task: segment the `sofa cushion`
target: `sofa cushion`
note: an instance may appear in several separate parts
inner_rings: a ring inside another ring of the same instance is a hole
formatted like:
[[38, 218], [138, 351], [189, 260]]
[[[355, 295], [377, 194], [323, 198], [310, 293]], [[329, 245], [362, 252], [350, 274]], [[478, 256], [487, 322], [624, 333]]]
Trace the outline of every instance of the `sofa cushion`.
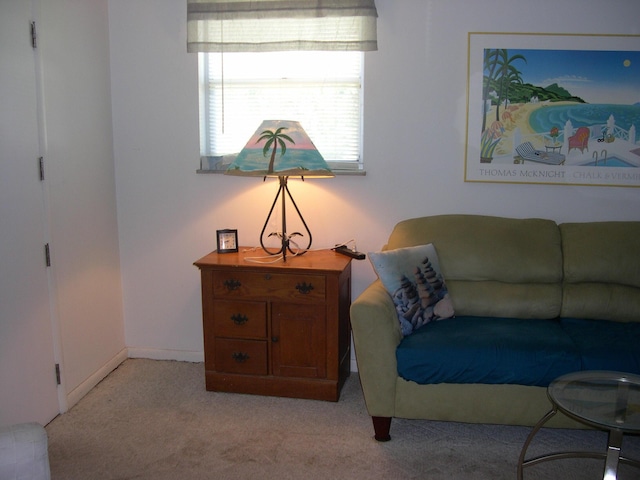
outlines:
[[581, 361], [576, 347], [558, 320], [485, 317], [458, 317], [445, 322], [431, 322], [410, 336], [404, 338], [396, 350], [398, 373], [402, 378], [421, 384], [454, 383], [515, 384], [537, 386], [546, 386], [558, 376], [581, 369]]
[[432, 243], [437, 250], [442, 270], [457, 315], [550, 319], [559, 317], [562, 300], [562, 256], [560, 230], [554, 221], [542, 219], [519, 219], [474, 215], [457, 215], [453, 214], [409, 219], [399, 222], [392, 232], [384, 249], [394, 249]]
[[441, 274], [437, 252], [432, 244], [422, 245], [379, 252], [370, 252], [368, 256], [377, 274], [385, 288], [393, 299], [403, 335], [408, 335], [430, 321], [453, 317], [454, 313], [453, 308], [444, 279]]
[[640, 240], [640, 221], [615, 222], [564, 223], [559, 226], [562, 238], [564, 281], [562, 308], [560, 317], [623, 321], [640, 321], [638, 314], [640, 310]]
[[560, 320], [563, 329], [573, 341], [579, 352], [581, 360], [581, 370], [610, 370], [631, 373], [640, 374], [640, 323], [636, 322], [627, 323], [601, 320], [590, 320], [569, 318]]

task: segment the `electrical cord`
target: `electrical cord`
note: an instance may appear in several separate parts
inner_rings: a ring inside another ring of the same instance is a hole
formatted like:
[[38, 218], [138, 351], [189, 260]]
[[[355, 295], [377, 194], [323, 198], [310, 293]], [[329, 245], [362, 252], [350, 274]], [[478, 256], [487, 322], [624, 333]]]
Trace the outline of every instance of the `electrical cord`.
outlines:
[[[289, 255], [291, 257], [299, 256], [309, 251], [314, 251], [332, 249], [343, 246], [355, 251], [357, 250], [356, 246], [356, 242], [353, 238], [348, 241], [336, 244], [332, 247], [325, 247], [303, 250], [300, 247], [294, 240], [290, 239], [290, 244], [292, 244], [296, 250]], [[282, 254], [275, 255], [270, 255], [250, 257], [245, 257], [244, 260], [252, 263], [271, 264], [281, 262], [284, 258]], [[243, 250], [243, 253], [256, 251], [261, 247], [254, 247]]]

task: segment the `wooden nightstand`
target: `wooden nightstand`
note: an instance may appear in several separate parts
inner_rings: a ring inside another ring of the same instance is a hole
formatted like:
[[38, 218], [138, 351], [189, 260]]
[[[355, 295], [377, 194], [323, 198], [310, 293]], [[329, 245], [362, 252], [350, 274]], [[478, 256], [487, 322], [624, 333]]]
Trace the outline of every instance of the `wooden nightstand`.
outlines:
[[261, 250], [246, 252], [249, 247], [240, 247], [239, 252], [220, 254], [213, 252], [195, 262], [201, 273], [206, 390], [338, 401], [342, 384], [350, 373], [350, 330], [349, 311], [351, 300], [351, 259], [329, 250], [311, 251], [299, 257], [288, 256], [286, 263], [253, 263], [246, 258], [264, 255]]

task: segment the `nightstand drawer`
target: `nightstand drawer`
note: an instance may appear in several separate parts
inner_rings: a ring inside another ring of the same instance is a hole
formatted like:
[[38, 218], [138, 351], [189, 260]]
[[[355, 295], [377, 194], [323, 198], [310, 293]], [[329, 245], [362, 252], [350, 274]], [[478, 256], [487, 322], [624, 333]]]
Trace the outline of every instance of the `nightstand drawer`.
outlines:
[[266, 304], [262, 302], [228, 301], [226, 300], [215, 300], [213, 306], [214, 335], [224, 337], [266, 338], [267, 333]]
[[267, 354], [267, 346], [266, 341], [252, 340], [244, 340], [215, 338], [215, 357], [216, 371], [230, 373], [261, 375], [267, 375], [268, 371]]
[[284, 300], [325, 301], [325, 277], [321, 275], [287, 274], [245, 272], [213, 271], [213, 289], [215, 297], [244, 298], [275, 298]]

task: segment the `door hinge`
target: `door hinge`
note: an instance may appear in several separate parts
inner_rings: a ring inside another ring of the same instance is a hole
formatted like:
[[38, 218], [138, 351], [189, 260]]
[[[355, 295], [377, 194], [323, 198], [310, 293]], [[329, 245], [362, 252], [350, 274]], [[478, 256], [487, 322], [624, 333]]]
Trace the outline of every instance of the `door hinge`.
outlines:
[[45, 245], [45, 258], [46, 266], [49, 267], [51, 266], [50, 247], [48, 243], [46, 244]]
[[32, 48], [37, 48], [37, 42], [36, 37], [37, 39], [36, 28], [36, 22], [32, 21], [30, 26], [31, 38]]
[[40, 181], [44, 181], [44, 174], [45, 176], [44, 169], [44, 160], [42, 156], [38, 158], [39, 167], [39, 171]]
[[61, 377], [60, 368], [60, 364], [55, 364], [55, 372], [57, 385], [61, 385]]

